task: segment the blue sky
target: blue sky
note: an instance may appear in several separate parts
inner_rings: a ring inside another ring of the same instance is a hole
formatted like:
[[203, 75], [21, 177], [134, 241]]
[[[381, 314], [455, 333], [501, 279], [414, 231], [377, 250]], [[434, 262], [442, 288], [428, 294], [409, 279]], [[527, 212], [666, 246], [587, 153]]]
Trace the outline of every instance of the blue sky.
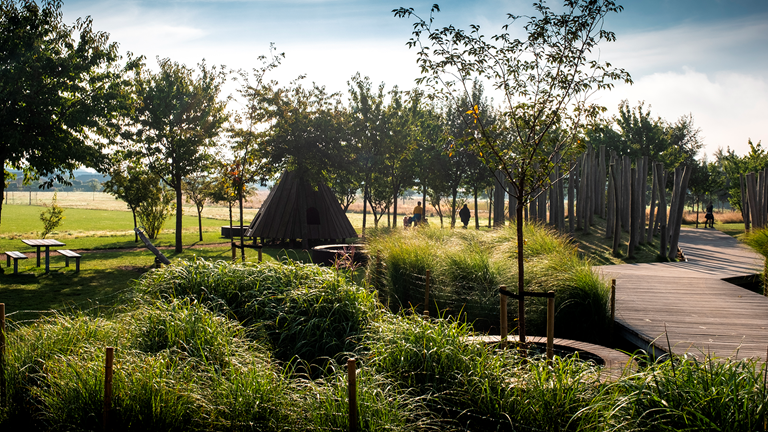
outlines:
[[[121, 49], [146, 56], [150, 65], [158, 55], [192, 66], [204, 58], [210, 64], [222, 64], [235, 69], [257, 67], [256, 57], [267, 53], [270, 41], [286, 54], [286, 61], [270, 76], [285, 84], [300, 74], [334, 91], [346, 91], [346, 81], [358, 71], [372, 80], [409, 89], [418, 75], [415, 52], [404, 45], [410, 37], [413, 19], [395, 19], [390, 10], [404, 5], [425, 16], [433, 2], [441, 4], [436, 23], [466, 28], [470, 24], [479, 24], [487, 36], [499, 32], [507, 13], [526, 14], [533, 0], [398, 1], [320, 0], [164, 1], [64, 0], [64, 18], [67, 23], [90, 14], [97, 29], [108, 32]], [[644, 100], [654, 114], [671, 121], [690, 113], [701, 130], [709, 156], [716, 148], [729, 146], [742, 155], [747, 150], [747, 139], [768, 140], [768, 0], [630, 0], [622, 2], [624, 12], [609, 16], [604, 27], [616, 33], [617, 42], [601, 46], [601, 57], [631, 72], [635, 85], [618, 85], [613, 91], [600, 93], [593, 100], [615, 112], [619, 102], [626, 98], [633, 106]], [[550, 2], [555, 8], [561, 2]]]

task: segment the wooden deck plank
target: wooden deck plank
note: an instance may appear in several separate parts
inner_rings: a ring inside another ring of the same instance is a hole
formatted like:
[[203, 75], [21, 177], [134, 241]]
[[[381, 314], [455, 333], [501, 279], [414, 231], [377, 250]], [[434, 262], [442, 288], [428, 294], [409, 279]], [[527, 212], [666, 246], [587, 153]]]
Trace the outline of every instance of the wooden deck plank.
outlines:
[[722, 357], [759, 358], [765, 361], [768, 347], [768, 298], [724, 281], [722, 279], [760, 274], [764, 259], [733, 238], [718, 231], [698, 229], [682, 229], [679, 244], [688, 262], [636, 264], [597, 267], [596, 271], [605, 277], [617, 279], [616, 302], [616, 316], [618, 327], [630, 337], [636, 337], [662, 351], [666, 351], [671, 346], [673, 352], [680, 354], [687, 353], [701, 358], [708, 353]]

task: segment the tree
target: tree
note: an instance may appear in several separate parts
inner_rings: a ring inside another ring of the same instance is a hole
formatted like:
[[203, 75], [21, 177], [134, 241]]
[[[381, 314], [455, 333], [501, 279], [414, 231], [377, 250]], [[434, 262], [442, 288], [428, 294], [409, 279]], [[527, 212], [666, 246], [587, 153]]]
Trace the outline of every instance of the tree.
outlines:
[[756, 145], [749, 138], [748, 143], [750, 149], [748, 153], [742, 157], [738, 156], [734, 151], [728, 148], [725, 151], [721, 148], [715, 152], [716, 163], [721, 166], [725, 176], [726, 181], [729, 187], [729, 203], [743, 213], [742, 200], [740, 186], [740, 176], [750, 172], [758, 172], [768, 167], [768, 153], [761, 145], [760, 140]]
[[92, 200], [95, 200], [95, 192], [98, 191], [101, 186], [101, 184], [98, 180], [94, 179], [90, 179], [87, 183], [87, 184], [89, 188], [92, 192]]
[[175, 239], [175, 252], [179, 254], [182, 250], [182, 186], [184, 178], [198, 171], [209, 160], [208, 151], [216, 145], [214, 139], [219, 135], [226, 120], [225, 103], [217, 99], [228, 73], [215, 67], [209, 68], [204, 61], [198, 65], [198, 74], [192, 69], [167, 59], [158, 59], [159, 72], [155, 73], [143, 68], [137, 70], [133, 80], [136, 100], [129, 126], [124, 129], [123, 136], [125, 141], [133, 144], [134, 156], [143, 159], [152, 172], [174, 191], [176, 212]]
[[[110, 179], [103, 183], [104, 191], [124, 201], [132, 212], [134, 224], [134, 229], [138, 227], [137, 216], [137, 212], [142, 203], [151, 201], [151, 199], [160, 195], [156, 190], [160, 181], [159, 177], [153, 174], [141, 165], [139, 161], [122, 161], [114, 163], [110, 172]], [[138, 233], [135, 233], [135, 242], [138, 242]]]
[[136, 59], [130, 59], [123, 70], [118, 65], [117, 44], [109, 42], [107, 33], [94, 31], [91, 18], [79, 19], [71, 26], [62, 23], [61, 0], [42, 0], [39, 4], [30, 0], [2, 0], [0, 4], [0, 69], [0, 122], [3, 126], [3, 133], [0, 139], [0, 197], [4, 190], [8, 173], [5, 167], [24, 170], [26, 181], [42, 177], [48, 178], [41, 187], [51, 187], [54, 182], [68, 184], [68, 178], [73, 178], [73, 171], [83, 165], [99, 169], [103, 160], [102, 149], [105, 144], [101, 138], [108, 137], [118, 115], [128, 98], [123, 73], [136, 65]]
[[212, 181], [199, 172], [183, 178], [182, 186], [187, 202], [193, 202], [196, 207], [198, 217], [199, 233], [199, 241], [203, 241], [202, 228], [202, 212], [209, 195], [209, 191], [212, 187]]
[[[393, 11], [397, 17], [415, 17], [414, 32], [408, 46], [419, 48], [418, 62], [423, 73], [418, 82], [431, 86], [435, 91], [453, 101], [465, 95], [470, 102], [466, 109], [465, 126], [473, 131], [467, 145], [492, 170], [500, 169], [506, 177], [517, 200], [518, 278], [518, 325], [521, 341], [525, 342], [525, 318], [523, 209], [537, 191], [547, 185], [557, 157], [564, 161], [570, 160], [570, 155], [581, 150], [576, 135], [586, 119], [595, 118], [603, 109], [587, 102], [594, 92], [612, 87], [614, 79], [631, 83], [629, 74], [602, 61], [594, 53], [600, 41], [615, 41], [615, 34], [603, 28], [606, 14], [622, 11], [622, 7], [609, 0], [565, 0], [562, 14], [554, 13], [543, 0], [534, 3], [536, 15], [528, 18], [522, 29], [528, 36], [518, 40], [509, 33], [509, 27], [518, 23], [521, 17], [509, 14], [510, 22], [503, 27], [504, 32], [485, 39], [477, 25], [472, 25], [469, 33], [454, 27], [433, 28], [434, 14], [440, 10], [437, 5], [433, 6], [429, 19], [425, 20], [414, 14], [413, 9], [401, 8]], [[488, 80], [502, 95], [501, 121], [493, 125], [485, 125], [479, 109], [479, 101], [472, 100], [472, 84], [477, 77]], [[556, 129], [562, 131], [554, 139], [549, 134]]]
[[64, 209], [58, 205], [57, 198], [57, 194], [55, 192], [50, 205], [44, 204], [46, 209], [40, 213], [40, 218], [43, 223], [43, 230], [41, 233], [43, 239], [50, 233], [54, 231], [63, 222], [64, 216], [63, 217]]

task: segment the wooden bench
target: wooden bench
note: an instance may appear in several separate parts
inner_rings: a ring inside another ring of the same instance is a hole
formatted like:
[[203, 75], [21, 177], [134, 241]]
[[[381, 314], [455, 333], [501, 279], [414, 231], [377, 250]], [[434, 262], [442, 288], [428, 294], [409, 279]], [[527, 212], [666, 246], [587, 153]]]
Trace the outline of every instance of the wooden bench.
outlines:
[[65, 249], [57, 250], [57, 252], [65, 256], [65, 267], [69, 267], [69, 258], [75, 258], [76, 267], [75, 271], [79, 273], [80, 267], [80, 261], [81, 255], [77, 253], [70, 250]]
[[15, 251], [7, 251], [5, 252], [7, 259], [7, 267], [10, 267], [11, 263], [11, 259], [13, 259], [14, 274], [18, 274], [18, 260], [29, 258], [21, 252]]

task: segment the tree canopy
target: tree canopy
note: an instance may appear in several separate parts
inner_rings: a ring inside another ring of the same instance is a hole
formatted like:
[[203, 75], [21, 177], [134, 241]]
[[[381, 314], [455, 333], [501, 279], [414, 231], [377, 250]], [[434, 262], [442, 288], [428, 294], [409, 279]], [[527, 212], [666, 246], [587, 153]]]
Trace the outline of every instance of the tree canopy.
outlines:
[[133, 157], [143, 160], [151, 171], [161, 178], [176, 193], [176, 230], [175, 249], [178, 254], [182, 249], [182, 187], [184, 178], [198, 172], [209, 159], [208, 150], [216, 145], [215, 139], [221, 132], [224, 124], [228, 117], [225, 111], [225, 102], [219, 99], [221, 88], [227, 77], [226, 71], [206, 65], [204, 61], [198, 65], [198, 74], [193, 69], [170, 60], [157, 58], [159, 71], [153, 72], [146, 68], [137, 69], [133, 81], [135, 98], [128, 124], [122, 135], [124, 142], [132, 151]]
[[6, 167], [24, 170], [26, 181], [42, 177], [47, 179], [40, 187], [51, 186], [54, 181], [67, 184], [73, 170], [83, 165], [99, 169], [104, 161], [103, 149], [106, 142], [98, 138], [109, 136], [128, 95], [123, 78], [125, 70], [136, 66], [136, 59], [130, 59], [124, 69], [118, 66], [117, 44], [109, 42], [108, 33], [93, 30], [91, 18], [79, 19], [71, 26], [62, 22], [61, 0], [44, 0], [39, 3], [28, 0], [2, 0], [0, 4], [0, 125], [3, 131], [0, 141], [0, 192], [5, 189]]

